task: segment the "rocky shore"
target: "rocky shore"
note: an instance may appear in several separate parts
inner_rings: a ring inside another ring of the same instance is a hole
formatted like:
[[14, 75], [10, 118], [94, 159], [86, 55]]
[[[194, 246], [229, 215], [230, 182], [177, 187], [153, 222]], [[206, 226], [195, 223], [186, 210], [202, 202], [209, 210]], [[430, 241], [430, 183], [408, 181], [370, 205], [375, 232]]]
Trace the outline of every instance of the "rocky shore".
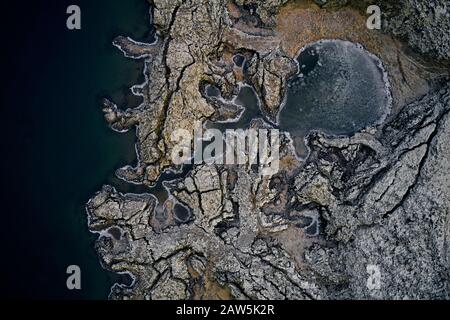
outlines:
[[[121, 194], [111, 186], [104, 186], [87, 204], [89, 230], [99, 233], [96, 248], [103, 266], [116, 272], [132, 274], [133, 282], [130, 286], [116, 283], [111, 290], [111, 299], [450, 299], [450, 147], [447, 140], [450, 135], [450, 7], [445, 0], [423, 1], [416, 0], [380, 1], [383, 20], [382, 30], [367, 30], [365, 8], [374, 1], [350, 1], [268, 0], [264, 1], [228, 0], [155, 0], [151, 2], [156, 41], [152, 44], [139, 43], [127, 37], [117, 37], [113, 43], [129, 58], [145, 60], [145, 83], [133, 87], [131, 92], [144, 98], [138, 108], [121, 110], [110, 100], [104, 100], [105, 119], [115, 131], [125, 131], [136, 126], [138, 165], [118, 169], [117, 176], [130, 182], [153, 187], [166, 169], [179, 169], [170, 160], [174, 144], [170, 137], [175, 129], [191, 129], [195, 121], [231, 121], [242, 111], [230, 104], [243, 84], [253, 86], [260, 102], [261, 118], [250, 122], [253, 128], [276, 128], [288, 81], [299, 70], [295, 60], [302, 47], [322, 39], [340, 39], [360, 44], [380, 59], [388, 75], [392, 98], [391, 112], [383, 122], [366, 128], [350, 136], [328, 136], [320, 132], [311, 132], [307, 139], [309, 155], [303, 162], [297, 158], [288, 132], [281, 135], [280, 170], [273, 176], [261, 176], [252, 167], [233, 165], [196, 165], [184, 176], [164, 183], [170, 195], [162, 205], [153, 194]], [[207, 84], [217, 87], [222, 99], [212, 99], [205, 94]], [[370, 285], [373, 267], [380, 274], [379, 285]]]

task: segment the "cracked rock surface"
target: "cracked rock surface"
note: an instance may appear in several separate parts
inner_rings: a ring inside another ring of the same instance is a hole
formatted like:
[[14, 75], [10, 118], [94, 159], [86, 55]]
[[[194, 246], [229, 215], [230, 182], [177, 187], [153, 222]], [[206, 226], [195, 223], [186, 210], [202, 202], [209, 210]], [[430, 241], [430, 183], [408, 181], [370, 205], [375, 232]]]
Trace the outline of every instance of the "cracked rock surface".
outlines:
[[[398, 10], [395, 4], [386, 13], [389, 24], [380, 31], [366, 31], [364, 15], [345, 1], [328, 6], [324, 2], [275, 0], [260, 1], [154, 0], [152, 4], [152, 20], [157, 31], [155, 44], [142, 44], [124, 36], [113, 41], [127, 57], [144, 60], [146, 83], [132, 87], [133, 94], [142, 96], [143, 102], [138, 108], [123, 110], [107, 99], [103, 105], [106, 121], [118, 132], [137, 127], [138, 166], [118, 169], [117, 176], [130, 182], [153, 186], [166, 169], [177, 169], [170, 159], [174, 144], [170, 133], [179, 128], [191, 129], [195, 121], [230, 121], [237, 117], [232, 102], [243, 84], [252, 86], [259, 100], [260, 116], [248, 125], [255, 128], [275, 128], [289, 77], [298, 72], [295, 59], [299, 49], [319, 39], [341, 38], [361, 44], [380, 58], [389, 76], [393, 101], [391, 113], [384, 122], [345, 136], [329, 136], [319, 131], [311, 132], [307, 138], [309, 153], [304, 160], [297, 159], [289, 133], [282, 132], [280, 138], [280, 171], [270, 176], [261, 176], [256, 168], [244, 165], [196, 164], [174, 179], [163, 183], [169, 194], [162, 204], [154, 194], [122, 194], [111, 186], [104, 186], [87, 204], [89, 229], [99, 235], [96, 248], [103, 266], [116, 272], [130, 274], [133, 280], [130, 285], [114, 284], [109, 295], [113, 299], [450, 299], [450, 287], [450, 100], [449, 70], [417, 61], [401, 48], [408, 46], [428, 59], [430, 55], [446, 62], [450, 61], [448, 46], [448, 19], [442, 23], [441, 18], [449, 15], [450, 7], [445, 1], [399, 1], [409, 10]], [[218, 87], [221, 99], [212, 99], [204, 94], [207, 85]], [[429, 13], [422, 20], [406, 19], [413, 11]], [[412, 23], [423, 26], [422, 36], [408, 31]], [[236, 54], [246, 62], [236, 65]], [[303, 24], [290, 23], [300, 17]], [[324, 27], [317, 32], [317, 23]]]

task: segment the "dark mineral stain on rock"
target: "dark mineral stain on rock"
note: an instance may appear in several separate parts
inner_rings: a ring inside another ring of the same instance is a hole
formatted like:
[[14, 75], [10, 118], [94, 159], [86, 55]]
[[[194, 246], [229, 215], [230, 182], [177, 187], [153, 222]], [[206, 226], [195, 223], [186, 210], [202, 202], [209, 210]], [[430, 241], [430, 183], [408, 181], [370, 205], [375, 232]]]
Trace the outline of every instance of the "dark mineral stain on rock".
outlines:
[[238, 54], [234, 56], [233, 59], [234, 64], [238, 67], [242, 67], [244, 63], [245, 59], [243, 55]]
[[307, 235], [314, 236], [318, 234], [318, 226], [317, 222], [314, 222], [306, 228], [305, 232]]
[[188, 221], [190, 217], [190, 213], [188, 209], [185, 207], [179, 204], [175, 204], [173, 211], [174, 211], [174, 217], [180, 222], [186, 222]]
[[287, 90], [283, 108], [279, 117], [280, 128], [291, 133], [298, 155], [302, 157], [307, 155], [304, 138], [312, 130], [319, 130], [328, 134], [339, 135], [349, 135], [381, 120], [386, 113], [390, 106], [390, 96], [386, 76], [379, 59], [356, 44], [340, 40], [325, 40], [311, 44], [304, 48], [298, 57], [298, 73], [288, 80]]

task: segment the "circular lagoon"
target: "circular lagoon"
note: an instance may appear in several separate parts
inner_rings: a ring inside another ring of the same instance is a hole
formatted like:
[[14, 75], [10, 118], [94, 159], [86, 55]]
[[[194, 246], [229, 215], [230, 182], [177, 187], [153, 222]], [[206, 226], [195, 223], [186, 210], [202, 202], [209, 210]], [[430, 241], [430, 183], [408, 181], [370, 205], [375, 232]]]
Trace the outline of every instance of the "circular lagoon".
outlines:
[[359, 45], [347, 41], [337, 40], [323, 40], [309, 45], [302, 49], [297, 59], [298, 65], [298, 73], [288, 80], [284, 104], [279, 116], [279, 124], [281, 129], [290, 132], [293, 139], [298, 156], [303, 157], [307, 155], [304, 139], [311, 130], [319, 130], [331, 135], [349, 135], [378, 122], [382, 121], [390, 107], [391, 101], [387, 76], [379, 59]]

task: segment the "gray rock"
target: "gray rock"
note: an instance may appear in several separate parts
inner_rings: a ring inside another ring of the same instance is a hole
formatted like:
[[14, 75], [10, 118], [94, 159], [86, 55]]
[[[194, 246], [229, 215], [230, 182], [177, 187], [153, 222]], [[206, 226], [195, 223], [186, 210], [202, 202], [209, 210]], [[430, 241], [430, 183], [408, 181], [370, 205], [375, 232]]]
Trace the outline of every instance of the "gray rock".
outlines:
[[[438, 89], [401, 108], [384, 123], [347, 137], [332, 137], [316, 131], [308, 136], [309, 155], [304, 162], [296, 158], [288, 133], [281, 134], [280, 171], [272, 176], [262, 176], [249, 166], [195, 165], [186, 175], [165, 184], [169, 192], [169, 198], [162, 204], [151, 194], [122, 194], [110, 186], [105, 186], [87, 204], [90, 231], [97, 233], [96, 250], [104, 267], [115, 272], [133, 275], [132, 285], [114, 284], [109, 295], [113, 299], [392, 299], [450, 299], [450, 148], [447, 141], [450, 134], [450, 83], [441, 81], [432, 85]], [[164, 169], [173, 168], [170, 156], [173, 146], [169, 135], [177, 128], [191, 128], [195, 120], [218, 119], [217, 107], [203, 96], [200, 89], [205, 82], [215, 84], [227, 100], [235, 95], [240, 80], [252, 85], [260, 98], [265, 118], [274, 121], [280, 105], [287, 77], [292, 74], [294, 62], [283, 50], [273, 30], [274, 15], [286, 1], [282, 0], [256, 2], [241, 0], [227, 8], [225, 1], [179, 1], [155, 0], [154, 20], [159, 40], [154, 44], [142, 44], [123, 37], [116, 38], [115, 43], [127, 56], [145, 61], [147, 82], [132, 89], [143, 96], [144, 102], [139, 108], [121, 111], [110, 101], [104, 101], [105, 117], [113, 129], [121, 131], [137, 126], [137, 148], [139, 163], [135, 168], [128, 166], [118, 171], [119, 176], [132, 182], [153, 185]], [[448, 22], [440, 20], [449, 10], [440, 1], [423, 2], [404, 0], [405, 12], [389, 8], [384, 14], [391, 23], [387, 30], [407, 40], [410, 46], [420, 52], [448, 60]], [[248, 62], [247, 75], [236, 73], [232, 59], [237, 50], [244, 55]], [[189, 218], [180, 222], [174, 214], [176, 204], [189, 207]], [[272, 128], [263, 118], [249, 124], [256, 128]], [[419, 43], [419, 31], [410, 31], [414, 24], [423, 28], [424, 44]], [[412, 16], [417, 11], [428, 12], [428, 16]], [[403, 26], [393, 22], [405, 20]]]

